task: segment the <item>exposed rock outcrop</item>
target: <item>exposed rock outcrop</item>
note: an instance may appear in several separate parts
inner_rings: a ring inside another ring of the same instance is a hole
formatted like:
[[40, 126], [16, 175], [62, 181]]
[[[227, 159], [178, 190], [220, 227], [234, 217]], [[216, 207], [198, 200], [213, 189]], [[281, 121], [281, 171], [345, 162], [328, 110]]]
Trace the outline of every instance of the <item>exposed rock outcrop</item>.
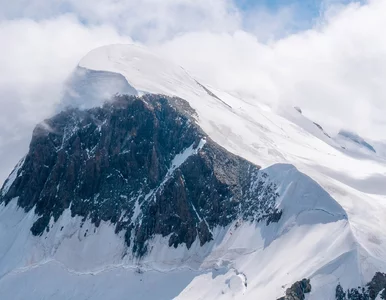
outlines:
[[197, 238], [202, 245], [212, 239], [212, 229], [218, 226], [225, 226], [238, 219], [270, 223], [280, 220], [281, 212], [276, 209], [277, 188], [258, 167], [241, 158], [230, 153], [212, 141], [196, 124], [193, 111], [185, 100], [156, 95], [147, 95], [142, 97], [130, 96], [119, 96], [103, 106], [86, 110], [71, 109], [64, 111], [35, 128], [28, 155], [5, 183], [0, 194], [0, 202], [18, 201], [18, 205], [28, 211], [33, 209], [39, 217], [30, 230], [35, 235], [40, 235], [49, 230], [49, 224], [57, 220], [68, 207], [73, 216], [82, 216], [83, 220], [90, 219], [97, 227], [102, 220], [115, 224], [116, 232], [124, 231], [126, 243], [136, 255], [143, 256], [148, 250], [148, 242], [157, 234], [169, 237], [169, 245], [175, 247], [184, 243], [189, 248]]
[[382, 299], [386, 299], [386, 274], [384, 273], [377, 272], [374, 276], [372, 280], [364, 287], [360, 287], [351, 289], [344, 291], [341, 285], [339, 284], [336, 289], [336, 300], [372, 300], [379, 299], [378, 296]]
[[286, 290], [286, 294], [285, 296], [278, 299], [279, 300], [304, 300], [306, 294], [311, 292], [311, 288], [310, 280], [308, 279], [301, 279], [303, 280], [294, 283], [291, 287]]

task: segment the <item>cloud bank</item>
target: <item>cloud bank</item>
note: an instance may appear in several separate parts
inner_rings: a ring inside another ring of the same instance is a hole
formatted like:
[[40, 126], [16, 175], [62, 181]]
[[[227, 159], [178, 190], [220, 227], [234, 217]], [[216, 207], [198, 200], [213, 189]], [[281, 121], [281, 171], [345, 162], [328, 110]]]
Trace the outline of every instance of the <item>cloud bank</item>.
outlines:
[[61, 97], [63, 83], [76, 66], [83, 55], [95, 47], [112, 43], [131, 43], [131, 38], [121, 36], [111, 27], [105, 25], [87, 28], [74, 17], [65, 15], [55, 19], [36, 21], [28, 19], [5, 21], [0, 22], [0, 41], [2, 41], [0, 49], [0, 172], [0, 183], [4, 180], [16, 163], [26, 152], [34, 126], [52, 114]]
[[331, 130], [347, 128], [369, 137], [377, 139], [384, 138], [386, 119], [383, 117], [386, 111], [386, 39], [383, 33], [386, 23], [386, 1], [381, 0], [362, 5], [357, 3], [336, 7], [331, 7], [313, 28], [262, 44], [255, 35], [242, 30], [231, 33], [216, 34], [209, 32], [189, 33], [167, 42], [160, 46], [161, 51], [205, 81], [244, 97], [261, 100], [270, 103], [285, 103], [302, 107], [305, 113]]
[[306, 114], [332, 131], [346, 128], [375, 139], [383, 139], [386, 126], [386, 120], [382, 117], [386, 112], [386, 44], [383, 31], [386, 26], [386, 0], [373, 0], [365, 3], [333, 4], [326, 2], [320, 16], [311, 22], [312, 26], [303, 30], [292, 30], [303, 21], [299, 12], [292, 6], [283, 7], [273, 12], [262, 8], [246, 11], [241, 9], [232, 0], [145, 0], [141, 1], [93, 0], [16, 0], [11, 2], [0, 0], [0, 105], [0, 183], [5, 178], [15, 163], [26, 151], [34, 125], [52, 114], [61, 96], [62, 84], [83, 56], [92, 49], [105, 44], [138, 42], [146, 45], [184, 67], [201, 80], [252, 101], [263, 101], [273, 106], [282, 103], [300, 106]]

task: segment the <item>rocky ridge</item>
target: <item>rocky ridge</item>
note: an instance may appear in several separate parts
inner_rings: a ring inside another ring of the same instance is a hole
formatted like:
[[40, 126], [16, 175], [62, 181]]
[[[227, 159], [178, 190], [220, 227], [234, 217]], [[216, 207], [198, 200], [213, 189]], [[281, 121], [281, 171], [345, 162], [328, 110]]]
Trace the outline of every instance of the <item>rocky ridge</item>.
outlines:
[[362, 287], [355, 288], [349, 289], [345, 291], [339, 283], [336, 289], [336, 300], [369, 300], [382, 299], [386, 299], [386, 273], [377, 272], [372, 279], [366, 286]]
[[304, 300], [306, 295], [310, 293], [312, 289], [310, 282], [310, 279], [301, 279], [303, 280], [294, 283], [291, 287], [286, 290], [286, 294], [285, 296], [278, 299], [276, 300]]
[[282, 214], [276, 207], [276, 200], [279, 196], [274, 183], [270, 182], [268, 175], [260, 171], [258, 166], [230, 153], [215, 143], [196, 125], [194, 111], [185, 100], [159, 95], [147, 95], [140, 97], [124, 95], [118, 96], [101, 107], [86, 110], [68, 109], [38, 125], [34, 131], [29, 151], [5, 183], [0, 193], [0, 203], [14, 201], [26, 211], [34, 210], [38, 217], [31, 229], [32, 233], [38, 236], [49, 230], [66, 209], [71, 209], [71, 216], [81, 216], [85, 222], [88, 218], [97, 228], [102, 221], [114, 223], [116, 233], [124, 232], [126, 245], [136, 256], [144, 256], [148, 251], [148, 243], [157, 234], [169, 238], [169, 247], [184, 244], [189, 248], [197, 238], [202, 245], [213, 239], [212, 230], [218, 226], [224, 227], [237, 220], [271, 223], [279, 220]]

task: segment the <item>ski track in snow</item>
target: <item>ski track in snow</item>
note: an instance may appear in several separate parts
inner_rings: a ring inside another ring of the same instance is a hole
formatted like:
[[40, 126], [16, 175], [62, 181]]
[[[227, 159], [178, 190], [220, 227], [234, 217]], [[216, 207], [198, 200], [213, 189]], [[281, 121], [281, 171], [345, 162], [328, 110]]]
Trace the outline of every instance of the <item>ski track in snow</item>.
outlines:
[[[87, 276], [91, 275], [93, 276], [112, 271], [117, 269], [121, 269], [134, 271], [138, 270], [139, 266], [131, 265], [117, 264], [119, 265], [108, 265], [100, 269], [91, 271], [77, 271], [73, 269], [68, 268], [65, 264], [54, 259], [48, 259], [33, 265], [16, 269], [0, 277], [0, 280], [8, 276], [29, 272], [35, 269], [43, 266], [49, 264], [56, 264], [62, 268], [65, 272], [79, 276]], [[150, 272], [167, 273], [176, 271], [187, 270], [192, 271], [198, 273], [203, 273], [187, 266], [182, 266], [180, 267], [173, 268], [166, 270], [159, 269], [153, 268], [145, 268], [141, 270], [144, 272]]]

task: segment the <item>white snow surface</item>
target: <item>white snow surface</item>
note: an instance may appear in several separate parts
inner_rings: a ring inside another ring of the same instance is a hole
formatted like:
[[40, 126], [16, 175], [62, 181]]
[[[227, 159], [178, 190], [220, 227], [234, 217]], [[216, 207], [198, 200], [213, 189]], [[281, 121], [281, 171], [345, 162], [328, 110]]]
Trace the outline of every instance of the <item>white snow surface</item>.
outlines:
[[[214, 240], [201, 247], [197, 240], [190, 249], [180, 245], [177, 249], [168, 247], [168, 239], [157, 236], [152, 242], [150, 255], [139, 261], [131, 256], [121, 236], [114, 234], [114, 226], [105, 222], [97, 229], [88, 221], [80, 228], [81, 218], [71, 218], [69, 210], [42, 237], [33, 237], [29, 230], [36, 217], [32, 211], [26, 213], [17, 207], [15, 198], [8, 206], [0, 205], [0, 299], [11, 299], [194, 299], [275, 299], [284, 295], [285, 289], [301, 278], [311, 278], [312, 290], [308, 300], [333, 299], [338, 281], [345, 289], [366, 284], [377, 271], [386, 272], [386, 190], [384, 186], [386, 171], [386, 161], [380, 157], [360, 156], [344, 149], [299, 112], [289, 107], [271, 108], [262, 103], [246, 101], [219, 90], [191, 77], [184, 69], [158, 57], [142, 47], [130, 45], [112, 45], [93, 50], [78, 65], [83, 68], [96, 71], [106, 71], [123, 75], [127, 81], [139, 93], [157, 93], [184, 98], [197, 112], [196, 123], [216, 142], [228, 150], [261, 166], [277, 185], [280, 196], [278, 204], [283, 213], [280, 221], [269, 225], [244, 223], [240, 220], [225, 228], [213, 229]], [[171, 171], [189, 155], [194, 155], [191, 148], [176, 158]]]

